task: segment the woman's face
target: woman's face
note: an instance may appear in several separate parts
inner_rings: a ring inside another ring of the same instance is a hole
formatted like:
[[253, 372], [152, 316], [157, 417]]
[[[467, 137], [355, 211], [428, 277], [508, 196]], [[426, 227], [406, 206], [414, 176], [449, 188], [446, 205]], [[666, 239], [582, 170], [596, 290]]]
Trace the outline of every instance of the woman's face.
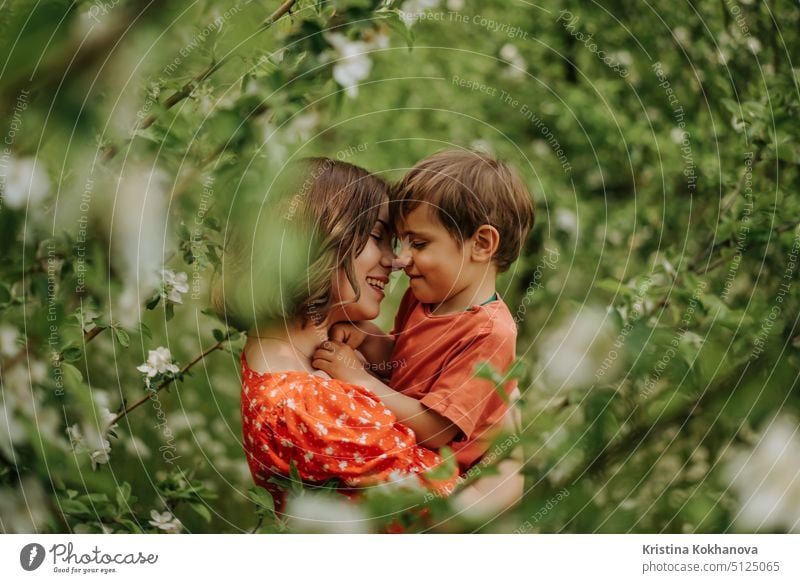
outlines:
[[352, 321], [371, 320], [379, 315], [381, 302], [385, 295], [383, 289], [388, 282], [394, 257], [392, 245], [392, 234], [388, 224], [388, 200], [381, 203], [378, 218], [373, 227], [367, 244], [353, 262], [354, 274], [361, 292], [358, 301], [355, 301], [356, 295], [343, 269], [339, 270], [333, 286], [333, 294], [334, 304], [344, 303], [331, 311], [331, 322], [346, 320]]

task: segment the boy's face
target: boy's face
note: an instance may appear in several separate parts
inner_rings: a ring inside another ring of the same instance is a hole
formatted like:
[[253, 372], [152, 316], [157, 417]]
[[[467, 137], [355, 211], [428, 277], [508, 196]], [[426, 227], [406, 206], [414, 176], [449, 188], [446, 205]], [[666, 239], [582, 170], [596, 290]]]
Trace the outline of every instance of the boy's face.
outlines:
[[404, 269], [409, 278], [412, 292], [420, 302], [428, 304], [440, 304], [462, 292], [470, 283], [473, 275], [468, 246], [461, 244], [445, 228], [436, 216], [431, 205], [423, 203], [407, 215], [399, 227], [397, 235], [401, 245], [395, 264]]

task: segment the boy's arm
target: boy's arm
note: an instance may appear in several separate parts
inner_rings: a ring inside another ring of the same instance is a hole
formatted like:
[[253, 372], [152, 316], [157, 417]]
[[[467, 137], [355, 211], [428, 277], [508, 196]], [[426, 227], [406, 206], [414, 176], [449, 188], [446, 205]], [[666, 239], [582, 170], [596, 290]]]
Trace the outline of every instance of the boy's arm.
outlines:
[[370, 390], [378, 396], [387, 408], [393, 412], [399, 421], [412, 429], [415, 433], [419, 444], [429, 448], [436, 449], [449, 443], [459, 432], [459, 428], [445, 417], [422, 404], [421, 402], [396, 391], [368, 372], [359, 361], [351, 347], [340, 342], [329, 342], [319, 347], [312, 357], [312, 366], [328, 373], [331, 377], [362, 386]]
[[375, 377], [369, 377], [357, 383], [374, 392], [381, 400], [395, 415], [399, 421], [414, 430], [418, 444], [428, 448], [435, 449], [442, 447], [452, 441], [460, 431], [458, 427], [445, 417], [422, 404], [419, 400], [402, 394], [394, 390]]

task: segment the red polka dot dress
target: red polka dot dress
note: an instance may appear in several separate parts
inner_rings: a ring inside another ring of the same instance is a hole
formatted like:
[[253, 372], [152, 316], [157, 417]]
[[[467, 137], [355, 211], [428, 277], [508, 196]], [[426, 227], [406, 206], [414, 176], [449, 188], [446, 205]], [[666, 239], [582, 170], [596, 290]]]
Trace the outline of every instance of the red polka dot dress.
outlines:
[[305, 372], [258, 373], [249, 368], [243, 351], [241, 358], [242, 372], [241, 408], [243, 425], [243, 441], [249, 467], [256, 483], [277, 494], [275, 487], [267, 482], [272, 475], [288, 477], [292, 461], [304, 481], [321, 483], [333, 478], [341, 480], [344, 487], [366, 486], [417, 475], [424, 486], [444, 492], [450, 492], [457, 478], [457, 470], [448, 480], [431, 481], [423, 473], [442, 463], [443, 459], [436, 453], [417, 444], [413, 430], [398, 422], [393, 413], [372, 393], [363, 387]]

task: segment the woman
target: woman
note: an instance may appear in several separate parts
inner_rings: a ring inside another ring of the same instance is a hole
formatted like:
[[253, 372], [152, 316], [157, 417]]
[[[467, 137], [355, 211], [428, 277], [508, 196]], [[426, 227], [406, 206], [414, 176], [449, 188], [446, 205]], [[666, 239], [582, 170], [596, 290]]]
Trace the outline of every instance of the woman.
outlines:
[[[320, 483], [333, 478], [352, 488], [408, 477], [440, 492], [449, 492], [455, 484], [456, 472], [443, 480], [432, 480], [424, 473], [443, 462], [438, 454], [417, 444], [413, 431], [406, 427], [369, 390], [331, 378], [311, 366], [311, 356], [317, 347], [328, 339], [328, 328], [336, 322], [371, 320], [378, 316], [394, 258], [388, 221], [388, 184], [365, 170], [346, 163], [327, 159], [312, 159], [301, 162], [304, 179], [290, 200], [285, 217], [316, 242], [305, 247], [312, 258], [301, 279], [302, 285], [288, 281], [282, 283], [293, 299], [282, 301], [283, 318], [264, 321], [255, 314], [242, 355], [242, 411], [244, 444], [250, 469], [257, 484], [269, 489], [281, 505], [283, 496], [269, 481], [272, 476], [290, 476], [292, 465], [302, 479]], [[217, 293], [217, 307], [228, 318], [241, 322], [242, 302], [229, 302], [223, 293]], [[481, 493], [473, 490], [463, 497], [471, 502]], [[255, 284], [239, 280], [235, 287], [240, 290], [243, 283]], [[226, 280], [241, 274], [235, 269]], [[240, 258], [237, 264], [253, 264]]]

